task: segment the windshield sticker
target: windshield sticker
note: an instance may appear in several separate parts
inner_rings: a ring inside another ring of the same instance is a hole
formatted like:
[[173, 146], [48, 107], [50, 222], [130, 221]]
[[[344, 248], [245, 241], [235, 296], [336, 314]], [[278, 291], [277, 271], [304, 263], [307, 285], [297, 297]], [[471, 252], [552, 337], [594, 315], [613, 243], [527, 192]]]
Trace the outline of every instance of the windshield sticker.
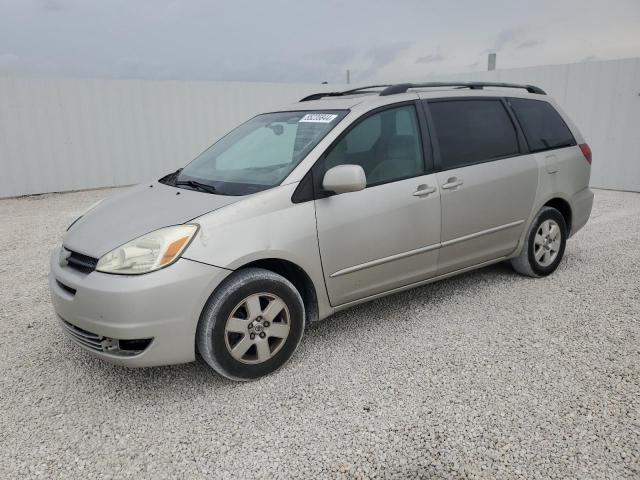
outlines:
[[338, 115], [334, 114], [319, 113], [315, 114], [307, 114], [298, 121], [300, 122], [326, 123], [332, 122]]

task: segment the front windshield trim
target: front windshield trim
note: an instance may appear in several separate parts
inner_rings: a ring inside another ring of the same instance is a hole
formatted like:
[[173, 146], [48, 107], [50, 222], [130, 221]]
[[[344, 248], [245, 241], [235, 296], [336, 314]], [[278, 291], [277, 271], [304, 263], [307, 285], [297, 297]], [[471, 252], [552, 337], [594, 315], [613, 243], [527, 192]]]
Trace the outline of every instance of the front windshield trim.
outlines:
[[[216, 190], [215, 194], [230, 195], [247, 195], [271, 188], [282, 184], [290, 174], [325, 137], [349, 114], [350, 109], [296, 109], [261, 113], [252, 117], [223, 136], [202, 152], [179, 172], [162, 178], [163, 182], [177, 187], [176, 183], [194, 181], [211, 186]], [[187, 184], [183, 183], [180, 188], [192, 188]]]

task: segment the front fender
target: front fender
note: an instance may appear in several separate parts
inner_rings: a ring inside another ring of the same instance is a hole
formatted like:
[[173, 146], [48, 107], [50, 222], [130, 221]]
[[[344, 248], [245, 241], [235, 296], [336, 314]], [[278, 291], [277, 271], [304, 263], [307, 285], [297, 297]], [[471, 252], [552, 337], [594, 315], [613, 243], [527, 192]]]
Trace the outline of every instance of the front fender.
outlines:
[[327, 316], [322, 313], [331, 311], [326, 292], [322, 270], [316, 229], [315, 208], [313, 201], [294, 204], [290, 199], [298, 183], [294, 183], [280, 186], [252, 195], [194, 220], [200, 227], [200, 231], [183, 256], [188, 259], [213, 265], [230, 270], [235, 270], [256, 260], [271, 259], [279, 259], [292, 262], [305, 271], [313, 283], [316, 290], [321, 316]]

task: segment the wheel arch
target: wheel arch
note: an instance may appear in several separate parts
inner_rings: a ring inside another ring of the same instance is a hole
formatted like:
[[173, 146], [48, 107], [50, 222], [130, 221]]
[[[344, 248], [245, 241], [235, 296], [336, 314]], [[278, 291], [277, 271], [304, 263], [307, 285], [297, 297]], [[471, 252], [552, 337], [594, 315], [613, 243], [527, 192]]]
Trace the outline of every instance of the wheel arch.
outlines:
[[302, 297], [306, 315], [306, 323], [307, 325], [319, 319], [319, 307], [317, 294], [315, 286], [311, 278], [304, 269], [291, 261], [279, 258], [265, 258], [254, 260], [235, 268], [236, 271], [246, 268], [260, 268], [271, 271], [282, 276], [291, 282], [298, 291]]
[[568, 231], [571, 236], [572, 224], [572, 218], [573, 214], [572, 211], [571, 206], [568, 201], [560, 197], [554, 197], [546, 202], [543, 206], [552, 207], [559, 211], [562, 215], [565, 221]]

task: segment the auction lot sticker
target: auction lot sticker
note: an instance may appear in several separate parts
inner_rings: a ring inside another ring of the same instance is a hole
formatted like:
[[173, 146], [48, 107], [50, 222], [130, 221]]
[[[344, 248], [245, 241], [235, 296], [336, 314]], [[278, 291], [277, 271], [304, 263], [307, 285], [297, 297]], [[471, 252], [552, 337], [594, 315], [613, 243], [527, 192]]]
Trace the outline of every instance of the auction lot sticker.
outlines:
[[315, 114], [307, 114], [298, 121], [301, 122], [324, 123], [329, 123], [335, 119], [338, 115], [335, 114], [317, 113]]

